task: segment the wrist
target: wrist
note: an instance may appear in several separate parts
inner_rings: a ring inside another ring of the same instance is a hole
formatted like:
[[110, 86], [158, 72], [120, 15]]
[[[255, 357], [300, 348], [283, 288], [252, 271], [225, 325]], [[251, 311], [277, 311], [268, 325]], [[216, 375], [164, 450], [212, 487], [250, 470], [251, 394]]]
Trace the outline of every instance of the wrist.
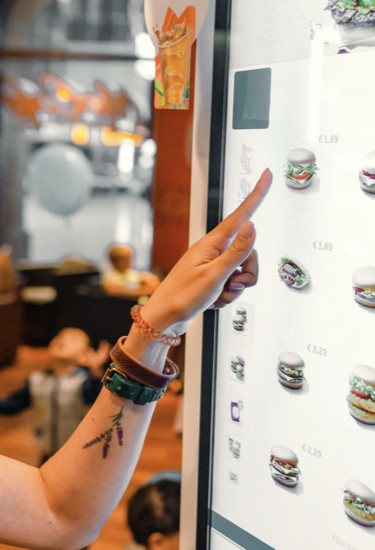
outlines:
[[131, 316], [138, 330], [141, 332], [151, 340], [154, 340], [167, 346], [177, 346], [180, 344], [181, 340], [180, 336], [176, 334], [171, 335], [164, 332], [158, 330], [154, 327], [147, 323], [141, 314], [142, 305], [137, 304], [132, 307], [130, 311]]
[[142, 308], [141, 315], [145, 322], [156, 330], [161, 332], [161, 333], [173, 336], [175, 334], [171, 328], [173, 325], [175, 318], [175, 314], [169, 309], [171, 307], [165, 308], [165, 304], [158, 304], [155, 300], [153, 304], [152, 298], [148, 300]]
[[[164, 366], [160, 372], [159, 365], [159, 361], [163, 355], [159, 354], [156, 364], [158, 368], [154, 370], [150, 365], [147, 365], [129, 352], [129, 346], [125, 347], [128, 337], [124, 336], [119, 338], [115, 345], [111, 350], [110, 355], [112, 362], [106, 371], [102, 379], [103, 386], [110, 391], [126, 399], [131, 400], [137, 405], [144, 405], [160, 399], [166, 390], [170, 382], [178, 376], [179, 370], [177, 366], [172, 360], [166, 356]], [[156, 360], [153, 354], [152, 359]], [[139, 347], [136, 352], [139, 353]]]
[[140, 330], [134, 322], [124, 345], [124, 350], [125, 350], [138, 360], [156, 371], [161, 372], [163, 370], [169, 348], [164, 344], [151, 339]]
[[192, 320], [182, 320], [176, 321], [176, 319], [181, 319], [182, 314], [176, 310], [175, 312], [169, 305], [169, 311], [163, 312], [163, 307], [156, 308], [156, 306], [151, 303], [150, 299], [142, 308], [141, 313], [142, 317], [147, 324], [156, 330], [168, 336], [180, 336], [187, 332]]
[[180, 335], [184, 334], [190, 325], [190, 321], [182, 321], [168, 325], [165, 323], [160, 322], [160, 316], [155, 317], [155, 321], [151, 320], [153, 311], [156, 311], [155, 306], [148, 308], [148, 301], [145, 306], [134, 305], [131, 310], [131, 316], [134, 322], [132, 326], [127, 340], [125, 344], [129, 353], [151, 367], [159, 370], [164, 363], [170, 346], [175, 346], [180, 344]]

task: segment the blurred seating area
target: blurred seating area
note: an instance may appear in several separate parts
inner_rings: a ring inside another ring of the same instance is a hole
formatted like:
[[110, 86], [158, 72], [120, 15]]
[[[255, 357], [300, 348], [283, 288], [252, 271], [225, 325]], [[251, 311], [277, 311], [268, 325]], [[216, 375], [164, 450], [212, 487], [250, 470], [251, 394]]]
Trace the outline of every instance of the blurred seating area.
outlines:
[[14, 293], [6, 295], [0, 295], [0, 366], [12, 362], [16, 356], [17, 348], [21, 341], [23, 334], [23, 318], [22, 303], [19, 295]]
[[115, 342], [120, 335], [126, 334], [130, 327], [130, 308], [136, 303], [136, 299], [105, 295], [100, 282], [100, 273], [96, 266], [87, 262], [66, 260], [54, 265], [41, 265], [23, 264], [19, 267], [20, 285], [20, 299], [22, 314], [22, 321], [21, 340], [23, 344], [35, 346], [45, 346], [58, 331], [69, 326], [75, 326], [84, 330], [90, 337], [93, 346], [97, 346], [100, 340], [105, 339], [111, 343]]

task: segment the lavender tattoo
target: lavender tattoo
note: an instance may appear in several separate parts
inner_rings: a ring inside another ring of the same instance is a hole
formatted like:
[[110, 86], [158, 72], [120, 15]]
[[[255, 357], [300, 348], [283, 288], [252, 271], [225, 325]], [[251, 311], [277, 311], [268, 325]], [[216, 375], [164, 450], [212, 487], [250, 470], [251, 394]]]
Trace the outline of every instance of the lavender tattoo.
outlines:
[[102, 441], [104, 442], [102, 449], [102, 455], [104, 459], [108, 456], [109, 450], [112, 440], [113, 436], [113, 432], [115, 432], [119, 446], [123, 446], [123, 429], [121, 423], [123, 416], [123, 406], [117, 414], [110, 417], [112, 420], [112, 426], [107, 430], [85, 444], [82, 448], [85, 449], [90, 447]]

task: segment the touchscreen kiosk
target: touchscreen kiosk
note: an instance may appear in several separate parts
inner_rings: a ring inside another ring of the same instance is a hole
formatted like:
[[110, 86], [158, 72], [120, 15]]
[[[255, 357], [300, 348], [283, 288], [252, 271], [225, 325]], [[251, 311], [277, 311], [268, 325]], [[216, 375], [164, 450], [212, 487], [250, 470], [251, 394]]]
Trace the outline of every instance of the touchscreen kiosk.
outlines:
[[[200, 491], [208, 500], [206, 521], [207, 549], [226, 550], [233, 548], [291, 550], [372, 550], [375, 546], [375, 80], [375, 2], [371, 0], [258, 1], [232, 0], [228, 63], [221, 88], [212, 93], [226, 97], [222, 116], [223, 149], [211, 146], [211, 175], [218, 164], [223, 166], [219, 204], [225, 217], [250, 193], [263, 169], [269, 166], [274, 176], [272, 189], [254, 218], [260, 277], [256, 286], [245, 291], [237, 302], [206, 319], [206, 332], [214, 332], [213, 366], [203, 363], [202, 396], [206, 396], [209, 382], [213, 384], [212, 400], [203, 415], [202, 425]], [[219, 127], [213, 111], [213, 128]]]

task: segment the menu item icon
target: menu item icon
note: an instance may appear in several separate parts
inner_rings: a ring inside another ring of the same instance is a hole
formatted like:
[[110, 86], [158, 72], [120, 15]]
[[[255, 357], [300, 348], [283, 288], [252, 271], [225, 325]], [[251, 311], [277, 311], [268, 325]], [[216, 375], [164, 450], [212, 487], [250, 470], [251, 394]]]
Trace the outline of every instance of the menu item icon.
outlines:
[[331, 12], [332, 17], [336, 24], [336, 28], [344, 44], [350, 48], [357, 46], [372, 46], [375, 44], [374, 40], [375, 12], [375, 0], [328, 0], [327, 10]]
[[294, 389], [299, 389], [303, 386], [304, 378], [304, 374], [303, 370], [305, 366], [304, 359], [303, 361], [302, 357], [295, 353], [286, 351], [279, 354], [277, 371], [279, 382], [283, 385], [289, 388]]
[[375, 526], [375, 493], [368, 487], [359, 481], [355, 480], [348, 480], [345, 487], [344, 496], [344, 510], [348, 516], [359, 524], [369, 527]]
[[247, 321], [247, 311], [245, 307], [239, 304], [236, 308], [234, 318], [233, 316], [232, 323], [233, 329], [238, 332], [243, 332], [245, 329]]
[[239, 381], [244, 381], [245, 377], [245, 362], [244, 358], [238, 355], [231, 359], [231, 370], [235, 375], [236, 379], [241, 380]]
[[375, 0], [329, 0], [326, 9], [331, 11], [331, 14], [336, 23], [349, 26], [370, 27], [375, 25]]
[[243, 332], [245, 329], [246, 322], [245, 321], [241, 315], [237, 314], [233, 317], [232, 323], [233, 327], [233, 329], [238, 332]]
[[329, 0], [326, 9], [330, 11], [333, 19], [338, 25], [342, 25], [344, 27], [353, 27], [366, 28], [368, 29], [375, 26], [375, 0]]
[[242, 144], [242, 147], [240, 153], [240, 173], [245, 174], [250, 174], [252, 173], [251, 164], [251, 156], [252, 148], [250, 147], [246, 144]]
[[362, 168], [359, 173], [360, 187], [365, 191], [369, 193], [375, 193], [375, 151], [372, 151], [365, 156], [362, 162]]
[[310, 277], [307, 271], [303, 268], [301, 264], [292, 259], [288, 257], [282, 257], [279, 263], [278, 269], [278, 273], [282, 281], [288, 286], [298, 290], [306, 286], [310, 281]]
[[363, 306], [375, 308], [375, 267], [371, 266], [366, 266], [359, 269], [353, 274], [352, 278], [354, 297], [355, 300]]
[[313, 181], [313, 177], [317, 171], [316, 158], [314, 153], [308, 149], [302, 148], [297, 148], [290, 151], [287, 157], [287, 165], [285, 175], [285, 182], [288, 187], [299, 190], [308, 187]]
[[242, 177], [240, 180], [239, 185], [238, 197], [241, 201], [245, 199], [250, 193], [253, 187], [253, 186], [250, 180], [246, 177]]
[[240, 423], [241, 421], [241, 412], [243, 409], [243, 402], [239, 400], [240, 401], [232, 401], [230, 407], [230, 413], [231, 419], [233, 422]]
[[234, 484], [237, 485], [238, 485], [239, 481], [239, 477], [237, 473], [229, 471], [229, 481]]
[[350, 413], [351, 413], [354, 418], [364, 423], [375, 425], [375, 368], [362, 364], [358, 364], [352, 370], [350, 380], [350, 392], [347, 398]]
[[280, 445], [275, 445], [271, 450], [270, 464], [269, 464], [271, 475], [278, 483], [288, 487], [295, 487], [298, 483], [300, 476], [300, 471], [298, 467], [298, 457], [290, 448]]
[[230, 453], [234, 458], [239, 459], [241, 455], [241, 442], [238, 441], [231, 438], [229, 438], [229, 451]]

